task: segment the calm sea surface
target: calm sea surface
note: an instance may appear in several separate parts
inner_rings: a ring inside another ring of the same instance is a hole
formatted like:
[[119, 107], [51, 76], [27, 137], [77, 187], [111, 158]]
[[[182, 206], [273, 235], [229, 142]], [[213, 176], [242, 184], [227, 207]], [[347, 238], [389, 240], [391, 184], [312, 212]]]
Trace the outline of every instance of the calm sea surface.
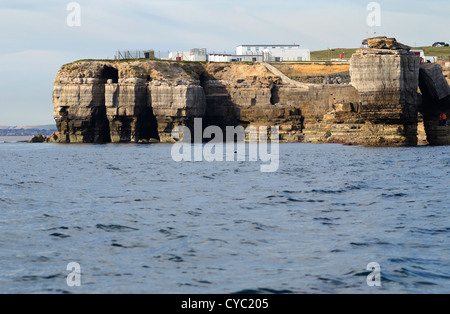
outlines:
[[[274, 173], [261, 173], [259, 162], [174, 162], [171, 157], [171, 145], [75, 145], [4, 143], [0, 142], [0, 293], [192, 293], [196, 294], [250, 292], [261, 293], [450, 293], [450, 248], [449, 191], [450, 147], [384, 148], [349, 147], [337, 145], [280, 144], [280, 169]], [[71, 261], [81, 265], [81, 287], [68, 287], [66, 280], [70, 272], [66, 268]], [[374, 261], [381, 266], [381, 287], [369, 287], [366, 280], [370, 272], [365, 268]]]

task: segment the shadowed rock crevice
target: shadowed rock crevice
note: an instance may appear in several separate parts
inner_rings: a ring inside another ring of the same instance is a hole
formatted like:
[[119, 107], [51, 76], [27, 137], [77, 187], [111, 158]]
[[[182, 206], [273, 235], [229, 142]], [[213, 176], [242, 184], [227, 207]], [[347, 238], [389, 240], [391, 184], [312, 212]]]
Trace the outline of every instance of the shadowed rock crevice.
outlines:
[[422, 64], [420, 70], [420, 89], [423, 95], [422, 99], [423, 99], [420, 111], [423, 115], [425, 130], [427, 136], [427, 140], [430, 145], [450, 145], [450, 124], [444, 125], [440, 118], [444, 113], [448, 117], [450, 113], [450, 87], [443, 73], [443, 70], [441, 66], [437, 64]]
[[275, 85], [274, 85], [271, 90], [270, 104], [273, 105], [274, 105], [278, 104], [280, 100], [279, 95], [279, 88]]
[[236, 104], [233, 100], [230, 93], [229, 86], [227, 86], [225, 82], [216, 78], [212, 75], [208, 73], [203, 73], [200, 77], [200, 84], [204, 92], [206, 105], [203, 122], [203, 129], [209, 126], [218, 126], [225, 132], [227, 126], [234, 126], [238, 124], [237, 114], [238, 110]]
[[104, 66], [102, 70], [101, 71], [100, 77], [101, 83], [107, 83], [110, 79], [111, 81], [111, 83], [118, 83], [119, 81], [119, 73], [118, 69], [115, 68], [110, 66]]
[[110, 133], [109, 122], [106, 115], [106, 106], [99, 106], [93, 110], [93, 115], [92, 123], [94, 131], [91, 133], [93, 137], [91, 141], [87, 140], [86, 142], [99, 143], [110, 143], [111, 141]]
[[153, 139], [159, 141], [160, 139], [158, 131], [158, 127], [157, 120], [150, 107], [143, 108], [141, 114], [137, 118], [137, 141], [149, 141]]

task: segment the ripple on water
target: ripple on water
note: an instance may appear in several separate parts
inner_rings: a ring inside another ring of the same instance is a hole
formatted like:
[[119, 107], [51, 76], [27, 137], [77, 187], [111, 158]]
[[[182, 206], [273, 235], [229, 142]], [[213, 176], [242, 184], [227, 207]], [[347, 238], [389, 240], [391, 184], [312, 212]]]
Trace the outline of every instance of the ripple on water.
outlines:
[[282, 294], [294, 294], [294, 291], [290, 290], [277, 290], [269, 288], [259, 288], [255, 289], [247, 289], [241, 290], [233, 293], [231, 294], [244, 295], [250, 295], [269, 294], [273, 294], [277, 295]]
[[28, 275], [17, 278], [17, 281], [26, 282], [40, 281], [44, 280], [45, 281], [59, 279], [64, 279], [67, 277], [63, 274], [62, 273], [58, 274], [54, 274], [46, 276]]
[[134, 228], [121, 225], [113, 225], [115, 224], [108, 225], [98, 224], [97, 223], [96, 228], [107, 232], [127, 232], [138, 231], [139, 229]]
[[4, 198], [0, 198], [0, 203], [3, 203], [9, 205], [13, 204], [12, 200]]
[[407, 195], [409, 194], [401, 193], [382, 193], [381, 196], [383, 198], [401, 198], [409, 196]]
[[450, 233], [450, 226], [449, 228], [435, 229], [430, 229], [414, 227], [415, 228], [411, 228], [410, 231], [412, 233], [417, 233], [425, 235], [440, 235], [448, 233]]
[[322, 194], [340, 194], [344, 193], [348, 191], [347, 189], [329, 190], [317, 190], [313, 189], [313, 190], [305, 192], [305, 193]]
[[92, 145], [9, 145], [0, 145], [0, 262], [0, 294], [6, 285], [7, 292], [44, 292], [66, 293], [67, 262], [75, 261], [81, 264], [85, 277], [82, 292], [213, 293], [229, 292], [262, 294], [319, 293], [338, 292], [351, 293], [367, 292], [367, 263], [377, 262], [381, 265], [383, 292], [446, 293], [449, 289], [450, 275], [448, 241], [450, 230], [445, 196], [449, 190], [443, 166], [449, 164], [450, 148], [374, 149], [328, 145], [280, 145], [280, 171], [270, 174], [253, 171], [255, 163], [174, 163], [171, 158], [171, 145], [140, 146]]
[[58, 238], [62, 239], [69, 238], [72, 236], [66, 234], [58, 233], [53, 233], [49, 235], [52, 237]]
[[127, 245], [119, 243], [118, 244], [118, 240], [112, 240], [111, 242], [111, 246], [117, 248], [128, 249], [145, 248], [148, 246], [141, 244], [131, 244]]

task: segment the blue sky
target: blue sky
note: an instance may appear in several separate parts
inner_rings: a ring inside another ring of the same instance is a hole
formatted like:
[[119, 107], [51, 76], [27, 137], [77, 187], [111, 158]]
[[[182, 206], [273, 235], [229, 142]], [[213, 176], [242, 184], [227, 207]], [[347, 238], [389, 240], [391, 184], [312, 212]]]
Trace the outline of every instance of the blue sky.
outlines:
[[[72, 1], [58, 0], [43, 0], [39, 1], [23, 0], [8, 1], [0, 0], [0, 27], [1, 31], [0, 70], [0, 125], [30, 125], [55, 123], [52, 116], [52, 86], [54, 77], [62, 64], [85, 58], [113, 58], [115, 50], [153, 49], [164, 52], [176, 50], [180, 51], [204, 47], [211, 51], [232, 51], [240, 44], [295, 43], [312, 50], [321, 50], [329, 48], [351, 48], [359, 46], [362, 39], [368, 36], [370, 29], [366, 22], [368, 14], [367, 6], [370, 1], [347, 0], [343, 1], [237, 0], [133, 0], [126, 1], [110, 0], [89, 1], [85, 0], [76, 1], [81, 5], [81, 27], [69, 27], [66, 21], [69, 14], [65, 7]], [[430, 45], [436, 41], [450, 42], [450, 0], [415, 1], [396, 1], [378, 1], [381, 6], [381, 26], [373, 29], [377, 34], [395, 37], [401, 42], [411, 45]]]

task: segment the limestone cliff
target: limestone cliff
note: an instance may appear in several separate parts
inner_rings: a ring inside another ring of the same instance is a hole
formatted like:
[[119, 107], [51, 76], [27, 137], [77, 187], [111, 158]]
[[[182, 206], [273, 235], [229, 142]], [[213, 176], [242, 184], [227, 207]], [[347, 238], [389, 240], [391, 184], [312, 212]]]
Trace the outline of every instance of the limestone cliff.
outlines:
[[303, 138], [306, 123], [316, 123], [331, 110], [336, 102], [342, 103], [349, 99], [354, 103], [358, 102], [358, 93], [352, 86], [340, 87], [302, 84], [286, 79], [282, 73], [274, 73], [264, 64], [248, 64], [232, 63], [222, 64], [182, 63], [159, 61], [114, 62], [94, 61], [82, 61], [63, 66], [58, 73], [54, 83], [54, 114], [58, 129], [58, 141], [74, 143], [111, 142], [136, 142], [154, 139], [165, 141], [170, 140], [171, 132], [176, 125], [192, 126], [193, 119], [200, 117], [204, 119], [204, 126], [215, 125], [222, 127], [241, 125], [264, 125], [280, 127], [282, 139], [296, 141]]
[[448, 84], [450, 84], [450, 62], [447, 62], [444, 68], [443, 69], [443, 73], [446, 79]]
[[354, 54], [351, 60], [351, 69], [352, 85], [360, 92], [361, 98], [360, 116], [373, 128], [382, 134], [375, 140], [387, 142], [394, 145], [417, 145], [418, 108], [419, 102], [417, 90], [418, 90], [420, 59], [406, 50], [369, 49], [369, 50], [361, 50]]
[[111, 62], [86, 61], [78, 62], [64, 66], [58, 73], [54, 83], [54, 114], [59, 132], [59, 141], [75, 143], [108, 142], [137, 142], [141, 140], [160, 139], [168, 136], [172, 128], [177, 124], [188, 125], [190, 120], [195, 117], [202, 117], [205, 111], [205, 95], [198, 79], [189, 74], [188, 70], [180, 64], [150, 61], [146, 62], [115, 63]]
[[[203, 118], [203, 126], [216, 125], [221, 127], [242, 125], [280, 126], [281, 140], [289, 141], [324, 142], [371, 145], [416, 145], [419, 108], [423, 111], [425, 126], [435, 115], [434, 109], [423, 110], [437, 106], [421, 106], [422, 98], [418, 93], [419, 73], [428, 82], [420, 69], [420, 60], [401, 45], [395, 45], [396, 49], [370, 49], [358, 51], [351, 60], [351, 71], [352, 83], [339, 85], [305, 84], [290, 79], [271, 65], [262, 63], [191, 63], [143, 60], [127, 62], [99, 61], [81, 61], [63, 66], [58, 73], [54, 83], [54, 116], [59, 130], [52, 138], [56, 142], [87, 143], [171, 141], [170, 134], [174, 127], [181, 125], [192, 127], [195, 118]], [[446, 110], [446, 104], [438, 106], [439, 110]], [[432, 85], [442, 93], [442, 87]], [[441, 140], [430, 143], [446, 143]], [[439, 138], [439, 134], [431, 138]]]
[[420, 108], [421, 113], [423, 114], [424, 120], [425, 130], [427, 134], [427, 140], [432, 145], [450, 145], [450, 124], [444, 125], [439, 119], [440, 116], [445, 113], [448, 117], [450, 112], [450, 87], [443, 73], [442, 67], [438, 64], [422, 64], [420, 68], [420, 89], [422, 93], [422, 102]]

